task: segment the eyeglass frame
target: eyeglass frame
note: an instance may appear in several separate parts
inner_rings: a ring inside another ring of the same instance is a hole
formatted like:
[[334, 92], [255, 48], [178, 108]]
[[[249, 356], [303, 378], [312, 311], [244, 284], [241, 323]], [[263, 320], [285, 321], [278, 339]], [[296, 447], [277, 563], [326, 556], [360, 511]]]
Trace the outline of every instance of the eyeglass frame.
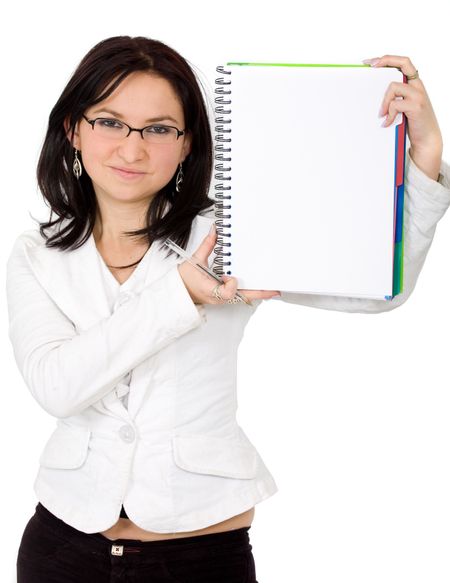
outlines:
[[[83, 113], [82, 116], [91, 126], [93, 131], [95, 131], [94, 126], [96, 121], [101, 119], [101, 120], [105, 119], [113, 121], [117, 121], [121, 123], [128, 128], [129, 131], [126, 137], [130, 135], [132, 131], [136, 131], [141, 134], [141, 138], [145, 141], [145, 139], [143, 135], [143, 131], [148, 128], [158, 124], [152, 124], [140, 129], [138, 128], [133, 128], [128, 124], [124, 121], [113, 118], [98, 117], [94, 119], [89, 120]], [[166, 127], [174, 129], [177, 131], [177, 142], [179, 137], [186, 134], [186, 129], [180, 131], [177, 127], [164, 124], [159, 124], [160, 125]]]

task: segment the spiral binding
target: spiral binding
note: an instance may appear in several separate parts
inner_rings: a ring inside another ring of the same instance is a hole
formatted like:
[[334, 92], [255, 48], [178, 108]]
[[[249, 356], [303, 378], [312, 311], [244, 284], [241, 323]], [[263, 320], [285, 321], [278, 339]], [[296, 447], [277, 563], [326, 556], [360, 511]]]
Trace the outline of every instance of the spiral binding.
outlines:
[[[231, 176], [227, 175], [231, 170], [230, 164], [223, 164], [231, 162], [231, 129], [229, 125], [232, 120], [228, 116], [232, 113], [229, 107], [231, 103], [231, 89], [231, 78], [220, 77], [216, 79], [215, 98], [215, 123], [220, 125], [215, 125], [214, 167], [215, 171], [214, 178], [219, 182], [215, 182], [215, 209], [217, 237], [217, 246], [214, 250], [215, 256], [213, 264], [213, 271], [219, 275], [231, 275], [231, 270], [224, 272], [224, 266], [231, 266], [231, 261], [225, 261], [224, 258], [231, 256], [231, 251], [225, 252], [224, 247], [231, 248], [231, 240], [225, 241], [225, 237], [231, 237], [231, 233], [227, 233], [223, 229], [231, 228], [231, 223], [225, 224], [223, 219], [230, 219], [232, 215], [223, 213], [231, 208], [231, 204], [225, 204], [224, 201], [231, 200], [231, 186], [226, 182], [231, 181]], [[231, 75], [231, 71], [225, 70], [223, 66], [217, 66], [216, 71], [224, 75]]]

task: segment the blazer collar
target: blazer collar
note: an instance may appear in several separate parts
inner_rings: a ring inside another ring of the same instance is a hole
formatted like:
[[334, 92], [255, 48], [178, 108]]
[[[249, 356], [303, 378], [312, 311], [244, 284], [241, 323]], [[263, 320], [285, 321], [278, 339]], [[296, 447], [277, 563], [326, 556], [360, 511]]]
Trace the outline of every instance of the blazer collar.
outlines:
[[[76, 250], [66, 251], [45, 247], [45, 241], [37, 231], [37, 243], [25, 246], [25, 252], [30, 265], [38, 281], [64, 314], [74, 323], [77, 329], [87, 329], [101, 319], [108, 317], [111, 313], [103, 281], [101, 260], [103, 260], [98, 250], [92, 233], [83, 245]], [[138, 293], [145, 286], [160, 278], [177, 263], [181, 263], [184, 259], [172, 254], [168, 258], [165, 245], [160, 251], [161, 240], [151, 245], [144, 269], [135, 271], [128, 286], [128, 280], [120, 287]], [[191, 235], [186, 249], [190, 254], [194, 253], [208, 232], [213, 219], [197, 215], [192, 224]], [[210, 267], [212, 266], [213, 256], [211, 256]]]

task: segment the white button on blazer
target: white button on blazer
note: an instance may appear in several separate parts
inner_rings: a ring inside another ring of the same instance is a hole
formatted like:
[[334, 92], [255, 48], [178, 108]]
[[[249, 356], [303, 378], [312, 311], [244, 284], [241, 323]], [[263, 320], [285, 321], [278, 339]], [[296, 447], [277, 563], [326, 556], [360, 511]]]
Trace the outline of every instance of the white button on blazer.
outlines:
[[[244, 304], [194, 305], [177, 269], [183, 258], [169, 256], [154, 243], [129, 279], [117, 288], [117, 298], [111, 297], [105, 285], [105, 268], [92, 236], [78, 250], [64, 252], [46, 247], [37, 228], [22, 233], [14, 243], [7, 265], [7, 293], [9, 316], [9, 333], [17, 363], [26, 384], [39, 405], [56, 418], [56, 427], [44, 448], [34, 486], [37, 497], [52, 513], [73, 527], [89, 534], [108, 529], [118, 520], [122, 502], [130, 519], [144, 529], [163, 533], [198, 530], [245, 511], [278, 491], [274, 478], [236, 420], [236, 355], [246, 324], [262, 300], [255, 300], [252, 308]], [[419, 170], [407, 155], [405, 177], [405, 228], [404, 293], [390, 302], [281, 292], [281, 300], [320, 308], [370, 313], [391, 310], [405, 301], [413, 289], [435, 231], [435, 227], [450, 203], [450, 167], [443, 162], [438, 183]], [[187, 250], [193, 253], [208, 233], [215, 214], [195, 217]]]

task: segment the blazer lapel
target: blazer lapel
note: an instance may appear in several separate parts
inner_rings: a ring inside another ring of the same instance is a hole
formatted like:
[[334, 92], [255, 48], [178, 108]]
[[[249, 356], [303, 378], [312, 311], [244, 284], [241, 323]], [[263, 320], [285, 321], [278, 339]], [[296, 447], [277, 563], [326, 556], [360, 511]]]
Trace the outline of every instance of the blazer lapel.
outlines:
[[110, 315], [106, 293], [102, 282], [99, 262], [100, 258], [92, 235], [79, 249], [68, 251], [62, 251], [58, 249], [46, 247], [44, 243], [31, 247], [26, 247], [25, 251], [30, 265], [35, 275], [42, 286], [65, 315], [73, 322], [77, 329], [83, 330], [88, 328], [100, 320]]
[[[39, 245], [24, 247], [30, 265], [39, 282], [62, 311], [75, 325], [77, 329], [85, 330], [100, 320], [110, 315], [107, 296], [103, 283], [100, 263], [102, 259], [96, 247], [92, 232], [86, 242], [78, 249], [67, 251], [47, 247], [39, 234]], [[130, 288], [137, 293], [145, 286], [160, 278], [176, 264], [179, 264], [185, 260], [173, 253], [167, 258], [167, 247], [160, 248], [162, 242], [158, 241], [149, 251], [150, 255], [146, 268], [130, 279]], [[191, 233], [186, 250], [190, 255], [194, 253], [208, 232], [213, 219], [197, 215], [193, 220]], [[214, 254], [210, 255], [209, 266], [212, 267]], [[126, 281], [123, 287], [128, 289]]]

